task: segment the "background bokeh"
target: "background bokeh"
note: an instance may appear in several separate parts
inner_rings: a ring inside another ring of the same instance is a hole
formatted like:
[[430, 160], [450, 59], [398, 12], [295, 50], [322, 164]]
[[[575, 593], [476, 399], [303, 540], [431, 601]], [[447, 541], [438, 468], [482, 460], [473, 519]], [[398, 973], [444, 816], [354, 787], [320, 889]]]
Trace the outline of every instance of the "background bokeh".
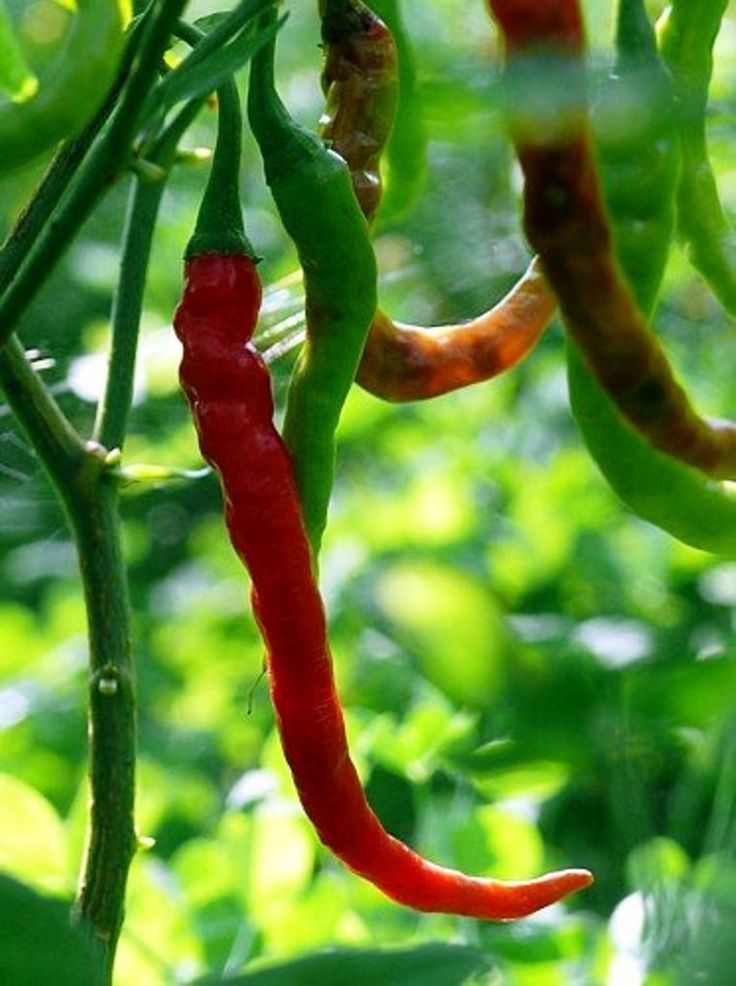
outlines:
[[[218, 486], [213, 477], [132, 485], [125, 495], [123, 519], [133, 605], [140, 721], [139, 832], [156, 842], [134, 861], [116, 981], [122, 986], [159, 986], [290, 959], [336, 945], [373, 948], [447, 942], [476, 946], [494, 969], [473, 981], [518, 985], [731, 984], [736, 956], [735, 648], [736, 565], [683, 546], [629, 514], [609, 491], [581, 442], [567, 404], [561, 327], [555, 324], [528, 362], [507, 377], [423, 404], [392, 406], [354, 389], [341, 424], [337, 482], [320, 572], [352, 746], [374, 806], [390, 830], [450, 866], [512, 879], [566, 864], [590, 867], [598, 878], [592, 890], [519, 925], [492, 925], [401, 910], [344, 869], [320, 848], [296, 801], [279, 749], [244, 575], [224, 536]], [[75, 558], [63, 514], [23, 435], [0, 404], [0, 869], [47, 893], [72, 895], [84, 843], [86, 625]], [[382, 217], [376, 236], [385, 308], [406, 320], [431, 323], [466, 318], [487, 308], [521, 272], [528, 256], [519, 228], [519, 178], [498, 112], [498, 39], [479, 1], [406, 0], [405, 16], [415, 51], [427, 146], [425, 186], [411, 213]], [[104, 367], [111, 293], [118, 277], [118, 245], [129, 182], [124, 179], [89, 223], [22, 323], [22, 338], [49, 360], [42, 376], [82, 432], [89, 432]], [[181, 281], [180, 257], [193, 223], [206, 166], [187, 161], [177, 167], [164, 200], [146, 295], [137, 397], [123, 463], [198, 468], [201, 463], [176, 376], [178, 349], [170, 324]], [[716, 416], [732, 412], [736, 333], [678, 250], [673, 250], [656, 325], [699, 406]], [[264, 325], [268, 329], [300, 311], [299, 286], [286, 279], [296, 261], [268, 198], [253, 142], [248, 138], [243, 169], [246, 216], [269, 290]], [[310, 126], [321, 109], [316, 4], [295, 4], [280, 39], [280, 83], [289, 107]], [[734, 138], [736, 21], [728, 16], [719, 40], [712, 98], [711, 149], [725, 203], [736, 209]], [[604, 73], [614, 5], [592, 0], [586, 6], [598, 77]], [[31, 170], [0, 183], [2, 221], [7, 225], [39, 176]], [[212, 121], [206, 112], [183, 141], [190, 148], [211, 143]], [[282, 399], [294, 349], [273, 363], [276, 397]], [[411, 964], [401, 982], [431, 982]], [[192, 16], [218, 9], [216, 4], [193, 3]]]

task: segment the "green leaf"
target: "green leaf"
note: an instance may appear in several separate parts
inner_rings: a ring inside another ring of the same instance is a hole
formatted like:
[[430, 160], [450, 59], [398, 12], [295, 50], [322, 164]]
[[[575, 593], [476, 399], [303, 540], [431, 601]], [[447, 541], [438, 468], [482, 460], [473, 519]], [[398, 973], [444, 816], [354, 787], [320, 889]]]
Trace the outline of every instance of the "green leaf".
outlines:
[[221, 983], [231, 986], [331, 986], [339, 984], [354, 986], [406, 986], [414, 983], [428, 986], [500, 986], [501, 980], [493, 970], [488, 958], [476, 950], [461, 946], [430, 944], [409, 950], [337, 950], [305, 957], [292, 962], [225, 980], [210, 978], [198, 981], [197, 986], [216, 986]]
[[70, 924], [69, 904], [61, 900], [39, 896], [28, 887], [4, 875], [0, 875], [0, 913], [2, 917], [2, 932], [0, 936], [0, 982], [21, 986], [39, 986], [44, 983], [52, 983], [56, 986], [96, 986], [105, 982], [104, 973], [90, 938]]
[[454, 715], [445, 702], [438, 699], [426, 699], [410, 710], [398, 725], [390, 716], [377, 717], [365, 734], [370, 743], [370, 749], [375, 759], [388, 769], [407, 776], [414, 782], [425, 782], [436, 768], [438, 756], [446, 745], [464, 733], [468, 724], [467, 715], [460, 713]]
[[273, 0], [244, 0], [229, 14], [221, 19], [189, 56], [152, 91], [143, 115], [145, 121], [183, 101], [201, 98], [214, 91], [225, 79], [247, 63], [262, 45], [280, 29], [284, 19], [264, 29], [253, 29], [253, 20], [259, 13], [272, 4]]
[[12, 22], [6, 7], [5, 0], [0, 0], [0, 90], [5, 91], [15, 102], [22, 102], [32, 97], [38, 89], [38, 82], [29, 67], [15, 33]]

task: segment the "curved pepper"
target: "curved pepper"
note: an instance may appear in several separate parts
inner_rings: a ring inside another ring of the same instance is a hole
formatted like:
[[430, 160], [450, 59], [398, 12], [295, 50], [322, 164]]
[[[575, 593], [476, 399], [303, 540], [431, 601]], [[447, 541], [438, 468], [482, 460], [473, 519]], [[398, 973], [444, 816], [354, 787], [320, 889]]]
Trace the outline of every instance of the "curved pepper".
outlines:
[[468, 322], [426, 328], [392, 320], [379, 309], [373, 320], [356, 378], [364, 389], [383, 399], [398, 402], [427, 399], [473, 384], [488, 380], [513, 367], [523, 360], [536, 344], [555, 314], [557, 303], [536, 257], [511, 289], [493, 308]]
[[[392, 320], [384, 311], [376, 310], [355, 379], [363, 388], [381, 398], [397, 402], [426, 399], [491, 378], [519, 363], [534, 347], [556, 310], [556, 301], [538, 265], [533, 261], [526, 273], [503, 299], [487, 312], [468, 322], [427, 328]], [[361, 0], [321, 0], [322, 30], [326, 59], [322, 77], [328, 103], [321, 121], [322, 138], [347, 162], [360, 207], [370, 223], [379, 205], [381, 194], [380, 159], [391, 131], [396, 105], [396, 53], [390, 30]]]
[[[476, 878], [433, 864], [387, 833], [370, 807], [349, 753], [344, 721], [334, 679], [322, 603], [314, 577], [312, 556], [302, 517], [289, 454], [273, 423], [273, 404], [267, 368], [251, 342], [261, 296], [252, 250], [243, 236], [239, 252], [230, 234], [243, 229], [240, 209], [225, 217], [216, 202], [233, 204], [238, 170], [220, 169], [211, 180], [187, 256], [184, 293], [173, 323], [185, 350], [179, 374], [196, 423], [201, 451], [220, 476], [226, 507], [226, 521], [232, 544], [251, 575], [253, 608], [268, 649], [268, 673], [280, 737], [300, 799], [322, 842], [344, 863], [397, 902], [419, 909], [501, 920], [523, 917], [589, 885], [593, 877], [586, 870], [565, 870], [527, 881], [506, 882]], [[220, 245], [216, 239], [223, 222], [228, 232]]]
[[272, 422], [273, 406], [267, 369], [250, 343], [259, 291], [251, 257], [213, 253], [188, 258], [184, 295], [175, 318], [176, 331], [185, 346], [180, 375], [195, 418], [202, 454], [220, 474], [226, 505], [226, 520], [233, 546], [247, 567], [253, 583], [253, 608], [268, 648], [267, 667], [280, 736], [301, 802], [321, 839], [346, 865], [398, 902], [419, 910], [444, 912], [494, 920], [506, 920], [526, 916], [591, 883], [592, 877], [586, 870], [564, 870], [525, 882], [506, 882], [476, 878], [433, 864], [387, 833], [369, 806], [349, 751], [326, 636], [325, 616], [313, 576], [311, 553], [303, 524], [289, 456]]
[[[588, 448], [613, 490], [636, 514], [693, 547], [736, 558], [736, 484], [715, 481], [652, 448], [621, 416], [571, 341], [568, 346], [568, 376], [572, 409]], [[612, 215], [625, 234], [617, 239], [617, 253], [643, 311], [649, 312], [653, 306], [663, 271], [665, 244], [669, 242], [674, 219], [672, 205], [678, 170], [678, 157], [673, 135], [668, 136], [666, 112], [660, 118], [663, 127], [658, 139], [630, 148], [630, 155], [608, 155], [607, 186], [613, 189], [607, 196]], [[639, 45], [656, 57], [653, 39], [639, 0], [626, 0], [625, 7], [639, 7]], [[636, 249], [637, 235], [646, 212], [631, 209], [632, 201], [650, 204], [650, 249]], [[611, 157], [615, 166], [624, 162], [617, 175], [610, 175]], [[626, 40], [619, 32], [619, 49]], [[636, 194], [627, 196], [627, 186]], [[656, 73], [656, 62], [649, 60]]]
[[101, 105], [115, 77], [123, 47], [124, 32], [130, 13], [128, 0], [77, 0], [77, 12], [73, 16], [61, 50], [51, 63], [40, 72], [39, 87], [34, 96], [22, 102], [3, 102], [0, 109], [0, 172], [13, 171], [29, 163], [62, 140], [75, 135]]
[[290, 383], [283, 434], [294, 460], [295, 473], [309, 538], [317, 558], [333, 483], [335, 450], [335, 431], [346, 396], [353, 381], [376, 304], [376, 265], [366, 223], [354, 195], [347, 167], [339, 155], [325, 148], [318, 137], [293, 122], [275, 91], [273, 73], [274, 41], [261, 48], [252, 60], [248, 102], [249, 121], [262, 155], [266, 177], [284, 226], [294, 242], [304, 274], [307, 340], [300, 354]]
[[[736, 424], [707, 422], [696, 414], [682, 388], [677, 384], [665, 354], [634, 301], [617, 266], [606, 213], [599, 186], [586, 111], [582, 75], [583, 26], [577, 2], [560, 0], [538, 6], [516, 0], [490, 0], [492, 10], [507, 36], [512, 74], [521, 67], [526, 80], [529, 70], [526, 57], [541, 45], [566, 71], [565, 106], [552, 117], [548, 105], [539, 114], [533, 105], [523, 102], [514, 119], [514, 137], [525, 180], [525, 227], [530, 243], [539, 254], [547, 276], [558, 297], [567, 328], [603, 386], [624, 416], [658, 449], [713, 476], [727, 479], [736, 472]], [[556, 37], [555, 47], [549, 48], [549, 36]]]
[[679, 130], [683, 162], [677, 197], [678, 207], [678, 233], [694, 266], [700, 271], [728, 313], [736, 316], [736, 234], [721, 204], [716, 181], [707, 152], [706, 121], [708, 94], [713, 64], [712, 51], [727, 4], [727, 0], [673, 0], [658, 24], [661, 52], [672, 73], [679, 105]]
[[[634, 130], [631, 139], [601, 148], [607, 203], [614, 225], [617, 255], [643, 313], [652, 311], [663, 273], [675, 220], [674, 199], [679, 170], [678, 138], [674, 114], [667, 108], [671, 95], [667, 75], [663, 75], [653, 33], [641, 0], [622, 0], [617, 41], [619, 57], [611, 83], [615, 102], [616, 88], [624, 84], [630, 92], [652, 91], [656, 86], [661, 93], [661, 106], [652, 129], [643, 128], [641, 141]], [[638, 515], [694, 547], [736, 557], [736, 484], [714, 481], [653, 449], [622, 419], [571, 341], [568, 346], [568, 379], [572, 409], [587, 446], [614, 491]]]

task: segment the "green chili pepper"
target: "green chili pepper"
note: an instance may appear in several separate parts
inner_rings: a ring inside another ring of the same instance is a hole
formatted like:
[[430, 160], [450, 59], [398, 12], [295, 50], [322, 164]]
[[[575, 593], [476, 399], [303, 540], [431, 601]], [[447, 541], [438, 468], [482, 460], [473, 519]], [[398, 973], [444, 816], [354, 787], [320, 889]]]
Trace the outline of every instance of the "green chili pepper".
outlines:
[[347, 166], [337, 154], [325, 148], [318, 137], [293, 122], [274, 87], [274, 41], [269, 42], [252, 60], [248, 102], [249, 121], [263, 157], [265, 174], [285, 228], [295, 244], [304, 275], [307, 338], [290, 383], [283, 434], [294, 460], [295, 474], [312, 549], [316, 558], [325, 524], [334, 475], [335, 433], [340, 413], [354, 376], [376, 306], [377, 270], [367, 226], [354, 194]]
[[371, 7], [375, 14], [385, 22], [393, 37], [397, 49], [399, 77], [399, 93], [394, 124], [385, 152], [386, 175], [386, 191], [382, 199], [381, 214], [392, 219], [401, 217], [409, 212], [421, 194], [426, 176], [427, 137], [421, 97], [417, 86], [416, 65], [412, 43], [404, 22], [400, 7], [400, 0], [371, 0]]
[[[617, 36], [618, 59], [611, 85], [611, 104], [620, 85], [644, 92], [659, 91], [656, 126], [651, 139], [642, 138], [599, 145], [608, 207], [614, 224], [618, 258], [641, 310], [647, 315], [653, 309], [663, 273], [674, 224], [674, 201], [679, 159], [675, 114], [668, 110], [668, 84], [657, 57], [653, 35], [641, 0], [620, 0]], [[633, 512], [693, 547], [729, 556], [736, 556], [736, 484], [708, 480], [702, 474], [653, 449], [623, 419], [582, 358], [572, 341], [568, 343], [568, 379], [572, 409], [588, 449], [614, 491]], [[605, 131], [606, 114], [602, 114], [598, 133]], [[643, 72], [652, 75], [647, 84]]]
[[124, 28], [130, 17], [129, 0], [78, 0], [76, 13], [73, 17], [63, 45], [58, 55], [38, 70], [38, 87], [33, 97], [21, 102], [4, 101], [0, 106], [0, 173], [16, 170], [52, 148], [60, 141], [77, 133], [102, 103], [115, 77], [124, 39]]
[[713, 62], [712, 51], [727, 4], [727, 0], [674, 0], [663, 15], [658, 27], [661, 51], [673, 75], [679, 106], [679, 130], [683, 159], [682, 172], [678, 189], [678, 233], [691, 261], [708, 282], [723, 306], [732, 315], [736, 315], [736, 234], [722, 207], [714, 174], [708, 157], [706, 133], [706, 113]]
[[676, 107], [671, 77], [658, 54], [654, 32], [641, 0], [619, 0], [616, 34], [616, 54], [613, 66], [594, 111], [596, 146], [603, 181], [605, 202], [613, 223], [616, 253], [637, 302], [644, 313], [650, 313], [660, 285], [671, 246], [675, 212], [675, 190], [680, 172], [680, 157], [676, 120]]

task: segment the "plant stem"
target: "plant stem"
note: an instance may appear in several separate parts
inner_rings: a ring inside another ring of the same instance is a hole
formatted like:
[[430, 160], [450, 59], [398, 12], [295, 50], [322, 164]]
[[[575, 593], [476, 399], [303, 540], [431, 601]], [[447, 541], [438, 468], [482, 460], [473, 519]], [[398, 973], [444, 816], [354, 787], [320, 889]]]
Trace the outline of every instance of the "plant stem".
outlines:
[[118, 490], [112, 478], [99, 469], [83, 495], [66, 504], [75, 536], [87, 610], [90, 657], [89, 708], [90, 780], [91, 802], [87, 845], [76, 905], [77, 915], [91, 928], [104, 953], [111, 978], [117, 940], [122, 926], [127, 875], [137, 844], [134, 823], [136, 744], [135, 684], [132, 658], [127, 576], [123, 560], [118, 521]]
[[112, 339], [105, 390], [99, 406], [94, 432], [94, 439], [107, 449], [123, 448], [132, 397], [139, 328], [146, 280], [155, 225], [167, 179], [175, 159], [178, 141], [201, 108], [204, 99], [192, 99], [179, 113], [146, 154], [146, 160], [158, 166], [160, 173], [156, 180], [136, 175], [130, 194], [124, 230], [120, 277], [112, 308]]
[[98, 447], [84, 445], [26, 359], [19, 341], [14, 335], [0, 352], [0, 386], [65, 506], [76, 544], [87, 608], [91, 676], [89, 714], [91, 806], [90, 831], [82, 881], [77, 902], [77, 913], [91, 928], [104, 953], [110, 975], [116, 944], [122, 923], [126, 878], [136, 845], [133, 817], [135, 780], [135, 699], [127, 583], [118, 526], [118, 491]]
[[0, 384], [8, 402], [18, 420], [31, 439], [36, 452], [58, 492], [63, 499], [65, 489], [74, 478], [87, 454], [86, 447], [64, 415], [47, 389], [29, 363], [19, 339], [12, 334], [6, 346], [0, 349]]
[[155, 78], [161, 58], [172, 30], [185, 5], [187, 0], [158, 0], [153, 5], [119, 103], [106, 128], [90, 152], [74, 183], [59, 206], [57, 213], [28, 253], [22, 265], [0, 300], [0, 344], [5, 342], [63, 252], [106, 191], [127, 164], [131, 143], [139, 122], [142, 105]]
[[98, 409], [94, 432], [95, 439], [107, 449], [122, 449], [132, 397], [139, 328], [147, 270], [156, 218], [163, 190], [164, 180], [150, 181], [136, 177], [131, 188], [125, 222], [119, 280], [112, 307], [112, 336], [105, 389]]

